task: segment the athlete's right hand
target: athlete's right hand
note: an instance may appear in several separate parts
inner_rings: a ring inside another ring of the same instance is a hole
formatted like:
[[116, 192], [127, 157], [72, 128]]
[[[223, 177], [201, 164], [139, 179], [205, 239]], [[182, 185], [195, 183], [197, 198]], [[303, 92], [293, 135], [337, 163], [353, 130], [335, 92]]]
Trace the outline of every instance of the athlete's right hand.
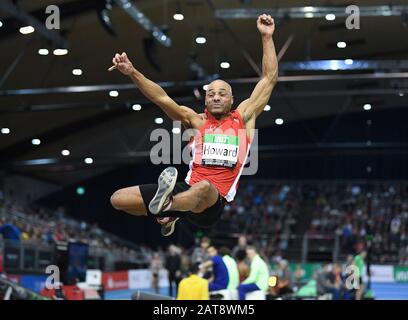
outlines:
[[128, 58], [126, 53], [124, 52], [121, 54], [116, 53], [113, 59], [112, 60], [113, 66], [107, 70], [112, 71], [116, 69], [118, 70], [125, 75], [130, 75], [134, 70], [134, 68], [132, 64]]

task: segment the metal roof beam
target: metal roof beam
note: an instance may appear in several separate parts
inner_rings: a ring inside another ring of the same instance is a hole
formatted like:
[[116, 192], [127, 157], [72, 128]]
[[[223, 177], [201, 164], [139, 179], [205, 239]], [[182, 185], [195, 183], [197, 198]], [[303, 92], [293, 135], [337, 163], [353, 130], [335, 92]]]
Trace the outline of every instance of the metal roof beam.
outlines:
[[[0, 90], [0, 96], [38, 95], [45, 94], [56, 94], [98, 92], [114, 90], [124, 91], [137, 89], [133, 83], [127, 84], [114, 84], [100, 85], [74, 86], [47, 88], [12, 89]], [[278, 82], [294, 82], [317, 81], [355, 80], [378, 79], [401, 79], [408, 78], [408, 72], [392, 72], [388, 73], [380, 72], [375, 73], [357, 74], [332, 74], [310, 75], [301, 75], [281, 76], [278, 78]], [[199, 87], [209, 83], [204, 80], [195, 80], [193, 81], [181, 81], [177, 82], [171, 81], [157, 83], [163, 88], [186, 87]], [[260, 78], [254, 77], [256, 78], [246, 78], [226, 79], [227, 82], [231, 84], [250, 84], [258, 82]]]
[[147, 17], [145, 15], [135, 4], [128, 0], [113, 0], [118, 6], [120, 8], [126, 13], [135, 21], [142, 26], [145, 30], [149, 31], [156, 40], [163, 45], [170, 48], [172, 42], [170, 37], [164, 34], [162, 30], [151, 22], [151, 20]]
[[[337, 17], [348, 17], [349, 15], [346, 11], [347, 6], [323, 7], [306, 6], [304, 7], [295, 7], [252, 9], [248, 8], [242, 9], [219, 9], [215, 10], [215, 17], [219, 19], [256, 19], [259, 15], [268, 14], [277, 19], [292, 18], [324, 18], [328, 14], [333, 14]], [[399, 16], [408, 11], [408, 6], [398, 5], [393, 6], [387, 5], [381, 5], [377, 6], [358, 6], [360, 15], [365, 17], [372, 16], [378, 17]]]

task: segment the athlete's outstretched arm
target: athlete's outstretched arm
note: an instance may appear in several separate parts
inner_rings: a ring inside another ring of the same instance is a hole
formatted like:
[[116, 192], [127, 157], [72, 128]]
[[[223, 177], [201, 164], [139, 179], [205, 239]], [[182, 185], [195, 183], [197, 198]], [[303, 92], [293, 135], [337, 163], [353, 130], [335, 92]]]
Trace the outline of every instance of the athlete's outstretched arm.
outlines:
[[239, 105], [237, 109], [241, 114], [245, 122], [251, 119], [255, 118], [261, 114], [270, 97], [271, 93], [277, 82], [278, 76], [278, 63], [274, 43], [272, 38], [275, 28], [274, 19], [269, 15], [263, 14], [257, 18], [257, 27], [261, 35], [263, 48], [262, 69], [262, 76], [255, 88], [250, 97]]
[[168, 96], [166, 92], [157, 84], [147, 78], [133, 66], [126, 53], [118, 54], [112, 59], [113, 65], [109, 70], [110, 71], [116, 69], [125, 75], [128, 75], [143, 94], [148, 99], [152, 102], [157, 105], [173, 120], [181, 121], [185, 126], [190, 127], [190, 122], [193, 117], [198, 117], [198, 114], [192, 109], [185, 106], [181, 106]]

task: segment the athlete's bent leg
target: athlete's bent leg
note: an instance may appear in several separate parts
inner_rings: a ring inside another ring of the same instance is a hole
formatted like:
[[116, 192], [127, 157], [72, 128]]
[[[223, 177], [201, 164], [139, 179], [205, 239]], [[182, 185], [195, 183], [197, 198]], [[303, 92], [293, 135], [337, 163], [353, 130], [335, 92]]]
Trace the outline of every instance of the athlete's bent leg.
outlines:
[[117, 190], [111, 197], [110, 200], [113, 207], [118, 210], [124, 211], [128, 213], [133, 215], [140, 216], [147, 215], [147, 211], [138, 185], [133, 187], [130, 187]]
[[172, 200], [171, 211], [190, 211], [194, 213], [200, 213], [215, 204], [218, 199], [219, 195], [218, 191], [213, 184], [206, 180], [204, 180], [195, 184], [188, 190], [180, 193], [174, 196]]

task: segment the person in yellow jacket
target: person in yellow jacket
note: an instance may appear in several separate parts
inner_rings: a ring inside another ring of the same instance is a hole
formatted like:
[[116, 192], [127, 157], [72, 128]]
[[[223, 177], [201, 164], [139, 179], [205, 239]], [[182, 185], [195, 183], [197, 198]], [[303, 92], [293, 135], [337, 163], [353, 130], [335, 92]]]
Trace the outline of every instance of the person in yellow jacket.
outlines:
[[198, 271], [198, 265], [191, 262], [189, 269], [189, 277], [184, 279], [180, 281], [178, 289], [177, 300], [209, 300], [208, 280], [201, 278], [197, 275]]

